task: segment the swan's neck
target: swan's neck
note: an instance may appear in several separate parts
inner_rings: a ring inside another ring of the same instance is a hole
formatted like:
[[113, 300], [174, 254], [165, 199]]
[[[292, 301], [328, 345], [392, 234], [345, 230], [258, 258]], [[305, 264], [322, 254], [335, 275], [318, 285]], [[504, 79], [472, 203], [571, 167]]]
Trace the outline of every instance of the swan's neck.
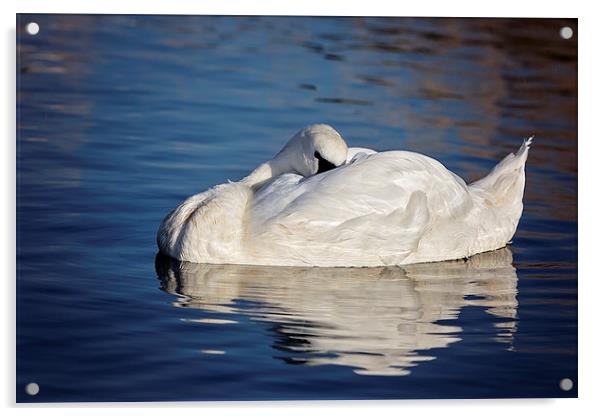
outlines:
[[260, 165], [250, 174], [246, 177], [241, 180], [242, 183], [244, 183], [250, 187], [256, 189], [262, 185], [266, 182], [279, 175], [286, 172], [286, 170], [278, 160], [279, 159], [275, 158]]

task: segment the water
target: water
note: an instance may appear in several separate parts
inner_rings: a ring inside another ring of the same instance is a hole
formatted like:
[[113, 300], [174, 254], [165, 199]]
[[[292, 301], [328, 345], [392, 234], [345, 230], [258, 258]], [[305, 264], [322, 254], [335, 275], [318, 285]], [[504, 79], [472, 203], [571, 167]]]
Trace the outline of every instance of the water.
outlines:
[[[26, 402], [281, 399], [354, 399], [532, 397], [575, 397], [577, 393], [577, 20], [548, 20], [208, 17], [20, 15], [18, 19], [17, 170], [18, 192], [17, 225], [17, 400]], [[528, 163], [524, 214], [511, 247], [464, 261], [379, 269], [301, 269], [181, 264], [156, 256], [155, 231], [164, 215], [187, 196], [229, 179], [239, 179], [278, 150], [297, 129], [316, 121], [333, 124], [352, 146], [412, 150], [432, 156], [469, 181], [482, 177], [503, 155], [516, 150], [525, 136], [537, 135]], [[32, 37], [22, 30], [28, 21], [38, 21], [41, 33]], [[40, 384], [39, 395], [27, 396], [24, 388], [30, 381]], [[572, 378], [575, 387], [566, 393], [558, 387], [561, 379]], [[563, 26], [572, 26], [575, 36], [567, 41], [558, 34]]]

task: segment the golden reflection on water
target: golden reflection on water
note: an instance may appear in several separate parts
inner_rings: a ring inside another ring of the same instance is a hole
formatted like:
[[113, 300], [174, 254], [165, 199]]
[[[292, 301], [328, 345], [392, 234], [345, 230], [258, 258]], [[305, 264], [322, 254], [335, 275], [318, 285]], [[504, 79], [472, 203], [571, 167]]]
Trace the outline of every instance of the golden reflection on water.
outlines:
[[[304, 353], [298, 361], [306, 365], [332, 364], [352, 367], [356, 373], [364, 375], [408, 375], [412, 366], [437, 358], [433, 349], [446, 347], [462, 339], [462, 327], [438, 321], [456, 319], [464, 306], [483, 306], [488, 313], [503, 319], [495, 325], [495, 339], [511, 347], [516, 326], [517, 300], [517, 275], [512, 263], [512, 252], [507, 248], [471, 257], [466, 261], [458, 261], [383, 268], [295, 268], [183, 263], [160, 256], [156, 259], [156, 270], [165, 291], [178, 296], [173, 306], [201, 309], [208, 312], [250, 316], [254, 319], [275, 323], [279, 337], [278, 347], [293, 353]], [[232, 323], [236, 318], [228, 319], [202, 320], [204, 324]], [[242, 306], [240, 301], [251, 302]]]

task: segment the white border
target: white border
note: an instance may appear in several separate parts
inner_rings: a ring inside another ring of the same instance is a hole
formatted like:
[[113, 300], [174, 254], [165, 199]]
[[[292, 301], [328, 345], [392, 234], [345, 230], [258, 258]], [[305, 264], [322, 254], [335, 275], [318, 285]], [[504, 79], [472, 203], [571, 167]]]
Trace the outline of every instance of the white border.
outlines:
[[[10, 414], [37, 410], [49, 415], [78, 414], [82, 413], [105, 414], [107, 410], [121, 408], [127, 412], [164, 416], [165, 412], [178, 412], [190, 408], [197, 412], [218, 414], [239, 413], [243, 407], [249, 415], [323, 413], [337, 411], [362, 415], [370, 407], [383, 414], [397, 414], [401, 411], [423, 414], [468, 415], [504, 415], [521, 410], [542, 411], [549, 415], [562, 415], [586, 412], [600, 406], [600, 346], [598, 296], [601, 278], [596, 258], [601, 248], [599, 212], [602, 208], [600, 194], [601, 135], [599, 129], [602, 68], [599, 43], [602, 38], [602, 18], [591, 2], [548, 1], [534, 2], [509, 0], [494, 2], [472, 2], [468, 0], [399, 2], [376, 0], [365, 2], [311, 0], [299, 1], [213, 1], [197, 2], [182, 0], [157, 1], [141, 0], [106, 0], [101, 2], [21, 0], [13, 3], [2, 2], [3, 41], [2, 46], [3, 76], [2, 125], [6, 127], [2, 143], [3, 204], [0, 228], [3, 232], [1, 256], [5, 271], [2, 276], [4, 300], [1, 323], [5, 337], [1, 344], [3, 376], [1, 382], [2, 403]], [[15, 13], [39, 13], [55, 13], [207, 14], [338, 15], [467, 16], [544, 17], [579, 17], [579, 316], [579, 399], [548, 400], [381, 401], [335, 402], [263, 402], [111, 404], [15, 406], [14, 366], [15, 237]]]
[[482, 7], [482, 2], [472, 1], [415, 1], [396, 4], [392, 1], [374, 0], [366, 2], [306, 0], [302, 1], [254, 0], [233, 0], [193, 2], [180, 0], [170, 1], [157, 1], [137, 0], [121, 1], [117, 0], [98, 2], [21, 0], [17, 10], [22, 13], [100, 13], [149, 14], [224, 14], [247, 15], [323, 15], [346, 16], [385, 16], [389, 15], [414, 16], [452, 16], [456, 17], [485, 16], [520, 17], [530, 16], [537, 17], [577, 17], [578, 8], [568, 2], [546, 1], [545, 5], [521, 0], [507, 0]]

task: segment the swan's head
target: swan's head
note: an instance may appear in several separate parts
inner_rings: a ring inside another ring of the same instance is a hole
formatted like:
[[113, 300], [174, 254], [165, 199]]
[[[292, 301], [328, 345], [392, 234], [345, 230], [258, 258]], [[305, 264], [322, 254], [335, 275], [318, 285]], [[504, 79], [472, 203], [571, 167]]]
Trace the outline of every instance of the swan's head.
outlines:
[[305, 127], [294, 135], [280, 152], [272, 159], [262, 164], [249, 175], [241, 180], [242, 182], [256, 189], [263, 184], [279, 175], [286, 173], [296, 173], [306, 177], [312, 176], [332, 169], [342, 165], [346, 162], [348, 151], [347, 144], [336, 130], [326, 124], [316, 124]]
[[339, 133], [333, 128], [324, 124], [316, 124], [305, 127], [295, 134], [276, 157], [279, 162], [290, 165], [282, 170], [296, 172], [306, 177], [327, 171], [339, 166], [345, 163], [348, 149], [347, 145]]

